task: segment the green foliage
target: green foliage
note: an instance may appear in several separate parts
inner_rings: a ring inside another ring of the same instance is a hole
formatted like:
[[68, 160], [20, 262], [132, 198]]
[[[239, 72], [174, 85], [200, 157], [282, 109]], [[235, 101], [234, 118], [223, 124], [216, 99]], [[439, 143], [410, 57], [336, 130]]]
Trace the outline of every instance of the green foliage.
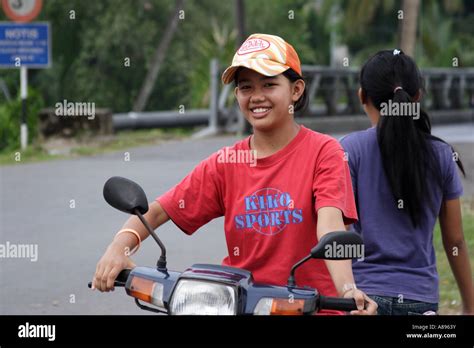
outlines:
[[[30, 84], [40, 91], [48, 107], [64, 99], [71, 101], [95, 102], [97, 107], [109, 107], [115, 112], [130, 111], [142, 85], [154, 53], [165, 31], [175, 5], [174, 0], [107, 0], [95, 1], [73, 0], [49, 0], [43, 2], [43, 10], [37, 20], [51, 22], [53, 63], [50, 69], [29, 70]], [[303, 64], [329, 65], [331, 44], [346, 44], [349, 49], [352, 66], [358, 66], [379, 49], [396, 47], [399, 21], [397, 15], [403, 0], [245, 0], [246, 33], [263, 32], [282, 36], [296, 48]], [[187, 0], [184, 5], [185, 17], [178, 22], [178, 28], [171, 42], [147, 106], [147, 110], [177, 109], [182, 104], [186, 109], [207, 107], [209, 100], [209, 62], [214, 57], [219, 59], [222, 69], [229, 65], [237, 45], [237, 37], [234, 1], [205, 0]], [[436, 66], [450, 66], [453, 57], [458, 57], [461, 66], [474, 66], [474, 7], [471, 0], [431, 0], [421, 2], [416, 58], [421, 67]], [[1, 76], [14, 95], [19, 83], [17, 70], [2, 70]], [[0, 20], [6, 20], [4, 15], [0, 10]]]
[[[433, 1], [426, 4], [423, 11], [424, 16], [420, 17], [420, 43], [417, 56], [420, 66], [429, 66], [452, 67], [452, 61], [455, 56], [460, 60], [459, 66], [474, 66], [474, 32], [472, 28], [472, 22], [474, 19], [474, 14], [471, 13], [466, 19], [464, 14], [459, 14], [446, 17], [446, 10], [455, 13], [462, 10], [462, 3], [455, 1], [451, 4], [450, 2], [446, 2], [444, 9], [441, 3]], [[468, 24], [469, 20], [471, 24]]]
[[[14, 150], [20, 148], [20, 130], [22, 107], [22, 102], [20, 98], [18, 98], [6, 103], [0, 104], [0, 152]], [[28, 91], [27, 108], [27, 116], [28, 142], [30, 143], [36, 139], [38, 132], [38, 113], [44, 104], [41, 94], [36, 90], [30, 87]]]
[[[439, 223], [437, 223], [435, 227], [434, 236], [433, 240], [436, 252], [437, 264], [437, 270], [439, 275], [440, 301], [440, 312], [443, 314], [459, 314], [461, 311], [461, 301], [460, 294], [446, 255], [446, 251], [444, 250]], [[468, 209], [464, 209], [463, 214], [463, 225], [464, 237], [467, 244], [471, 266], [474, 265], [474, 212]]]

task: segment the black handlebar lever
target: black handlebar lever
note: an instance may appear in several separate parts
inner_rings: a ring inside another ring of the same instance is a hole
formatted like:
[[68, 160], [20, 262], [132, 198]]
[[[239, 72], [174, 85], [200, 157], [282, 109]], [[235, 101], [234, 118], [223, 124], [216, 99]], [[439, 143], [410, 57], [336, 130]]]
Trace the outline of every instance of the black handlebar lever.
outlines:
[[[114, 283], [114, 287], [125, 287], [127, 281], [131, 271], [131, 269], [123, 269], [118, 275]], [[88, 288], [91, 288], [92, 286], [92, 282], [89, 282], [88, 284]]]
[[319, 303], [319, 310], [327, 309], [332, 310], [337, 310], [349, 312], [358, 309], [355, 300], [352, 298], [348, 298], [330, 297], [320, 296]]

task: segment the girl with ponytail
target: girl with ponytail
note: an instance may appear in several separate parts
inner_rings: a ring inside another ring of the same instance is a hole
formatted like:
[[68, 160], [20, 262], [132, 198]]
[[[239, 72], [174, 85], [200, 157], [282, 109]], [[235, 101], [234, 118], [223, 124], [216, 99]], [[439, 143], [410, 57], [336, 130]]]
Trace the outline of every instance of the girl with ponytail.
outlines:
[[400, 50], [383, 50], [371, 57], [361, 69], [359, 96], [373, 127], [367, 130], [353, 133], [340, 140], [350, 166], [359, 219], [352, 227], [362, 235], [365, 245], [365, 258], [353, 264], [354, 276], [359, 287], [379, 304], [378, 313], [387, 315], [432, 313], [437, 311], [439, 299], [438, 278], [433, 240], [433, 228], [439, 216], [443, 244], [461, 295], [464, 314], [474, 314], [474, 291], [471, 267], [462, 228], [462, 221], [459, 197], [463, 191], [458, 169], [464, 174], [464, 169], [460, 159], [449, 144], [431, 134], [431, 125], [427, 113], [422, 110], [419, 103], [423, 93], [423, 80], [415, 62]]

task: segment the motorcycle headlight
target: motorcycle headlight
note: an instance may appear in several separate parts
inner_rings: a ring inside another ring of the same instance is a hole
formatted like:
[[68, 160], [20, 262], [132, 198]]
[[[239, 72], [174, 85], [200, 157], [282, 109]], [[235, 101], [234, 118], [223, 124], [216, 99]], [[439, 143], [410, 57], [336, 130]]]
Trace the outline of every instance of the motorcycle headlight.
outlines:
[[178, 282], [170, 303], [170, 311], [172, 315], [237, 315], [237, 310], [236, 289], [228, 285], [198, 280], [183, 279]]

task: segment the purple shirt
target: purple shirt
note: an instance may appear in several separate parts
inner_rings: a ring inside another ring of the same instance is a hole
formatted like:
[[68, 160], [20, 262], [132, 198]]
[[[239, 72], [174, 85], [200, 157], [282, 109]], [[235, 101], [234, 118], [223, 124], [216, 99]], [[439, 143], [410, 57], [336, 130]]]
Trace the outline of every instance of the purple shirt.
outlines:
[[442, 171], [443, 187], [439, 186], [434, 179], [427, 178], [428, 191], [431, 196], [434, 207], [425, 206], [423, 218], [416, 228], [412, 225], [409, 215], [394, 204], [394, 199], [382, 165], [375, 127], [349, 134], [339, 141], [347, 153], [359, 217], [359, 221], [352, 228], [362, 236], [365, 246], [365, 256], [363, 260], [354, 261], [353, 266], [354, 277], [359, 288], [370, 295], [395, 297], [433, 303], [439, 303], [438, 280], [435, 251], [433, 245], [433, 231], [440, 208], [443, 201], [457, 198], [462, 195], [463, 189], [450, 146], [438, 141], [431, 141]]

